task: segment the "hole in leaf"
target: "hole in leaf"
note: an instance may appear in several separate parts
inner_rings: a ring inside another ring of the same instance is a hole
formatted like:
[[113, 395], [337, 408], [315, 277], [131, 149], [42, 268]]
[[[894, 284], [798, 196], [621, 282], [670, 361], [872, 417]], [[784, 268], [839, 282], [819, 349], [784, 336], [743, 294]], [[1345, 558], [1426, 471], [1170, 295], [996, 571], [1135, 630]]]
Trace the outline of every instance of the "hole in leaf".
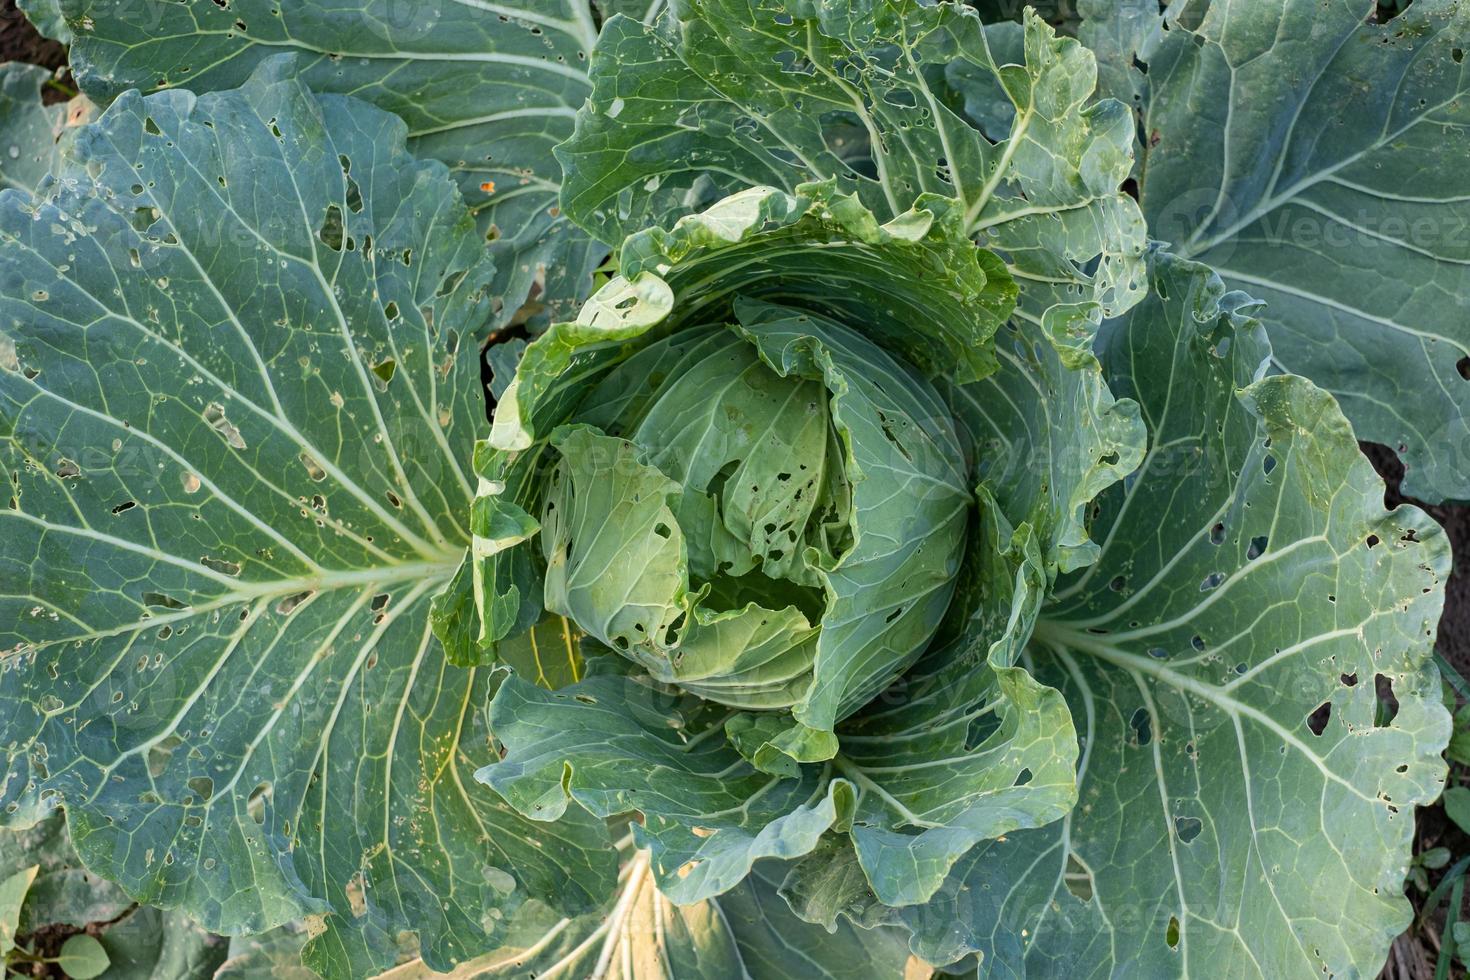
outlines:
[[1145, 707], [1138, 707], [1131, 717], [1129, 724], [1133, 732], [1135, 744], [1140, 747], [1146, 746], [1152, 741], [1152, 732], [1151, 719]]
[[186, 782], [191, 791], [195, 796], [198, 802], [203, 803], [207, 802], [212, 798], [214, 785], [212, 778], [205, 776], [191, 778]]
[[146, 606], [177, 610], [187, 608], [186, 604], [166, 594], [151, 591], [143, 593], [142, 600]]
[[216, 402], [211, 402], [206, 406], [203, 416], [206, 422], [233, 448], [237, 450], [245, 450], [247, 445], [238, 427], [231, 423], [227, 417], [223, 406]]
[[1384, 674], [1375, 674], [1375, 689], [1378, 700], [1378, 708], [1375, 718], [1375, 727], [1388, 727], [1396, 717], [1399, 709], [1399, 703], [1394, 692], [1391, 679]]
[[1314, 736], [1321, 736], [1330, 720], [1332, 707], [1330, 700], [1318, 706], [1307, 718], [1307, 726]]
[[1064, 882], [1069, 892], [1080, 901], [1085, 903], [1091, 901], [1094, 892], [1092, 875], [1084, 865], [1073, 855], [1069, 854], [1064, 875]]
[[313, 594], [312, 590], [306, 590], [285, 597], [278, 602], [275, 608], [276, 612], [281, 615], [288, 615]]
[[1174, 822], [1177, 836], [1182, 843], [1188, 844], [1198, 837], [1202, 830], [1203, 825], [1201, 819], [1194, 817], [1176, 817]]
[[344, 240], [344, 228], [342, 210], [334, 204], [328, 207], [318, 234], [319, 239], [331, 250], [337, 252], [342, 251]]
[[265, 805], [272, 792], [272, 784], [268, 781], [262, 781], [252, 790], [247, 799], [246, 806], [247, 813], [257, 825], [264, 825]]
[[1180, 928], [1177, 916], [1171, 916], [1166, 931], [1165, 940], [1171, 949], [1177, 949], [1180, 939]]
[[308, 453], [302, 452], [298, 458], [307, 471], [309, 478], [316, 483], [326, 479], [327, 473], [322, 465], [312, 456]]
[[215, 558], [208, 556], [203, 556], [200, 560], [203, 565], [219, 573], [231, 576], [240, 575], [241, 567], [240, 563]]
[[147, 765], [150, 776], [156, 779], [162, 776], [166, 770], [168, 762], [176, 748], [181, 744], [182, 740], [178, 735], [168, 735], [149, 748], [147, 754]]

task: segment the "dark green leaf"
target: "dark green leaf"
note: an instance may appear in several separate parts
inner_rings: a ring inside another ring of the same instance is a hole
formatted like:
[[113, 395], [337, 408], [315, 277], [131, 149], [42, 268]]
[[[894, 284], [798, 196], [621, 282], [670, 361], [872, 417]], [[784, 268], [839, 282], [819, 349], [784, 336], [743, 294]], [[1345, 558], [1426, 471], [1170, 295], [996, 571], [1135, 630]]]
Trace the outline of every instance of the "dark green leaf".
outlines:
[[12, 503], [0, 513], [7, 547], [0, 569], [0, 647], [10, 651], [0, 682], [0, 742], [8, 753], [0, 804], [10, 822], [32, 822], [59, 792], [82, 860], [142, 902], [186, 910], [214, 931], [258, 931], [307, 915], [323, 917], [306, 956], [323, 971], [365, 973], [396, 958], [398, 932], [417, 931], [425, 957], [442, 967], [490, 947], [527, 891], [556, 896], [574, 912], [600, 902], [612, 879], [603, 826], [583, 817], [555, 827], [530, 823], [474, 783], [470, 773], [494, 755], [479, 711], [494, 688], [487, 672], [451, 669], [427, 627], [428, 600], [453, 574], [469, 541], [462, 522], [473, 492], [466, 449], [483, 419], [473, 336], [488, 314], [490, 269], [469, 216], [442, 166], [407, 156], [402, 122], [357, 100], [312, 97], [280, 59], [239, 90], [195, 98], [183, 92], [125, 96], [78, 138], [65, 177], [38, 203], [12, 191], [0, 195], [0, 240], [8, 257], [0, 304], [6, 358], [0, 362], [0, 464]]

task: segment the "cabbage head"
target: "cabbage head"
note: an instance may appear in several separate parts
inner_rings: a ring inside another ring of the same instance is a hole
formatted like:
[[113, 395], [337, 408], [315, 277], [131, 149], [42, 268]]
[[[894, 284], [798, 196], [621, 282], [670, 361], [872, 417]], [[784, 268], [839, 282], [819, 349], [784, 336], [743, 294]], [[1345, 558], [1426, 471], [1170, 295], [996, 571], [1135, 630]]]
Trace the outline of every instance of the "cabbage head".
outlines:
[[993, 370], [988, 342], [1014, 304], [1015, 286], [1000, 261], [964, 241], [950, 201], [935, 199], [883, 226], [859, 203], [824, 184], [791, 195], [764, 188], [741, 192], [661, 233], [634, 238], [624, 250], [623, 273], [594, 296], [576, 322], [556, 326], [529, 346], [498, 406], [495, 429], [482, 451], [476, 566], [486, 639], [500, 639], [545, 607], [664, 683], [734, 709], [789, 712], [805, 737], [831, 745], [831, 728], [903, 673], [933, 638], [953, 596], [977, 502], [969, 475], [975, 452], [938, 387], [955, 379], [974, 380]]

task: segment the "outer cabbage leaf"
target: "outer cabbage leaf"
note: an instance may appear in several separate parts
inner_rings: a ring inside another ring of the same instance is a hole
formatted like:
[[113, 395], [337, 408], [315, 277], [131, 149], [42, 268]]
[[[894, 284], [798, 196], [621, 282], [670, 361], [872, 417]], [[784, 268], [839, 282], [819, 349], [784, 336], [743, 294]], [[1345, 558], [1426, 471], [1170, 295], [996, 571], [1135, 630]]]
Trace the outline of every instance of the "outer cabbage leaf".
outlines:
[[1470, 351], [1470, 203], [1464, 176], [1470, 140], [1470, 66], [1464, 59], [1470, 8], [1454, 0], [1417, 0], [1384, 25], [1370, 22], [1373, 0], [1299, 0], [1274, 4], [1218, 1], [1186, 4], [1150, 59], [1147, 160], [1141, 196], [1153, 235], [1218, 270], [1226, 282], [1264, 300], [1276, 369], [1303, 375], [1334, 394], [1360, 437], [1396, 447], [1406, 464], [1404, 491], [1426, 499], [1470, 498], [1470, 390], [1458, 367]]
[[[1442, 533], [1414, 507], [1384, 511], [1381, 486], [1330, 396], [1298, 377], [1262, 377], [1270, 350], [1250, 300], [1199, 266], [1161, 254], [1152, 273], [1155, 295], [1105, 332], [1102, 343], [1113, 389], [1137, 398], [1150, 431], [1151, 448], [1138, 472], [1102, 498], [1093, 530], [1103, 541], [1098, 564], [1061, 581], [1023, 662], [1066, 695], [1081, 736], [1079, 808], [1056, 824], [980, 845], [962, 860], [932, 903], [906, 912], [918, 954], [940, 963], [977, 950], [994, 975], [1066, 974], [1084, 977], [1181, 975], [1200, 970], [1229, 976], [1373, 975], [1412, 911], [1400, 891], [1412, 839], [1414, 808], [1438, 795], [1449, 728], [1430, 655], [1448, 557]], [[1398, 714], [1386, 725], [1375, 719], [1377, 677], [1392, 684]]]
[[415, 0], [229, 0], [113, 2], [109, 0], [59, 0], [76, 34], [70, 60], [83, 91], [104, 105], [131, 87], [145, 92], [181, 86], [197, 93], [237, 87], [261, 61], [285, 51], [299, 52], [305, 81], [314, 91], [349, 94], [397, 114], [409, 125], [410, 148], [417, 157], [442, 160], [455, 176], [497, 261], [496, 322], [508, 320], [532, 293], [551, 320], [570, 316], [591, 287], [591, 274], [606, 250], [563, 219], [557, 206], [561, 175], [551, 148], [572, 133], [573, 116], [589, 92], [587, 62], [598, 36], [590, 0], [521, 0], [517, 2], [434, 3]]
[[39, 187], [44, 177], [56, 170], [70, 128], [86, 121], [91, 114], [91, 106], [85, 98], [79, 97], [62, 104], [47, 106], [42, 103], [41, 90], [53, 73], [38, 66], [17, 62], [0, 64], [0, 134], [0, 189], [13, 188], [32, 193]]
[[[1118, 189], [1131, 167], [1133, 124], [1128, 109], [1112, 101], [1088, 106], [1097, 74], [1092, 55], [1074, 40], [1059, 38], [1036, 15], [1027, 15], [1022, 42], [1023, 64], [1002, 66], [994, 57], [978, 18], [964, 5], [897, 0], [811, 6], [775, 0], [688, 0], [674, 5], [670, 21], [653, 27], [618, 17], [607, 23], [593, 67], [593, 93], [572, 138], [557, 149], [568, 175], [562, 200], [565, 212], [597, 236], [612, 241], [749, 185], [769, 185], [791, 190], [804, 181], [832, 177], [885, 220], [908, 210], [923, 192], [960, 199], [965, 230], [1004, 252], [1023, 289], [1023, 300], [1037, 315], [1057, 302], [1092, 302], [1109, 315], [1120, 313], [1141, 298], [1144, 231], [1137, 205]], [[987, 79], [1014, 107], [1010, 132], [994, 144], [950, 108], [928, 77], [945, 64]]]
[[[943, 640], [906, 678], [837, 728], [837, 754], [829, 766], [787, 715], [736, 715], [723, 725], [737, 754], [698, 742], [707, 761], [693, 771], [665, 762], [673, 736], [668, 714], [656, 714], [624, 733], [610, 756], [604, 729], [629, 708], [608, 712], [605, 683], [536, 695], [537, 727], [520, 724], [508, 756], [481, 774], [531, 815], [569, 793], [601, 814], [638, 809], [669, 843], [653, 843], [661, 882], [694, 859], [692, 847], [716, 850], [723, 832], [702, 835], [728, 819], [727, 802], [702, 802], [696, 788], [724, 769], [727, 778], [799, 791], [793, 800], [829, 799], [833, 785], [857, 791], [851, 815], [838, 811], [835, 830], [852, 838], [824, 846], [800, 866], [810, 881], [812, 867], [830, 860], [826, 846], [853, 853], [864, 889], [896, 905], [926, 901], [975, 842], [1065, 815], [1075, 801], [1076, 736], [1058, 693], [1032, 679], [1016, 660], [1058, 566], [1075, 569], [1097, 551], [1085, 536], [1084, 509], [1093, 496], [1138, 464], [1144, 436], [1135, 405], [1115, 402], [1103, 384], [1086, 332], [1076, 336], [1062, 307], [1047, 317], [1050, 331], [1024, 318], [1007, 331], [998, 365], [966, 365], [949, 355], [952, 373], [969, 378], [948, 388], [953, 404], [931, 410], [962, 419], [983, 497]], [[905, 257], [945, 258], [942, 223], [930, 230], [910, 216], [879, 230], [868, 212], [828, 204], [824, 221], [843, 220], [873, 241], [828, 265], [781, 230], [815, 205], [773, 190], [750, 190], [678, 223], [631, 239], [622, 251], [624, 274], [591, 301], [579, 323], [556, 326], [528, 348], [512, 391], [500, 405], [492, 442], [528, 455], [605, 365], [637, 363], [632, 344], [671, 319], [716, 319], [729, 294], [779, 288], [783, 304], [828, 304], [829, 314], [794, 313], [789, 307], [747, 300], [735, 303], [742, 326], [774, 366], [823, 353], [823, 343], [790, 344], [782, 339], [814, 332], [826, 317], [910, 341], [896, 349], [943, 376], [948, 334], [889, 333], [887, 315], [912, 305], [900, 323], [960, 328], [960, 317], [926, 314], [926, 303], [947, 302], [934, 270], [948, 264], [915, 265]], [[500, 735], [525, 719], [530, 685], [506, 682], [493, 709]], [[808, 822], [778, 845], [790, 856], [817, 847]], [[649, 546], [668, 545], [655, 533], [658, 519], [610, 522], [623, 532], [647, 525]], [[768, 811], [762, 794], [756, 830], [776, 825], [782, 808]], [[977, 262], [977, 254], [955, 229], [961, 250], [953, 261]], [[748, 867], [745, 827], [736, 842]], [[865, 290], [882, 288], [886, 298], [874, 303]], [[850, 256], [850, 276], [833, 280]], [[915, 226], [911, 245], [896, 232]], [[1028, 457], [1017, 448], [1035, 433]]]
[[9, 490], [0, 573], [0, 696], [10, 708], [0, 719], [6, 766], [0, 801], [9, 824], [38, 820], [59, 795], [82, 860], [140, 901], [188, 911], [214, 932], [258, 931], [307, 915], [319, 920], [306, 956], [321, 971], [363, 973], [392, 961], [400, 931], [418, 931], [425, 958], [442, 967], [490, 947], [527, 890], [556, 895], [573, 911], [598, 902], [612, 883], [605, 828], [586, 818], [555, 826], [529, 823], [469, 778], [492, 754], [479, 709], [494, 687], [488, 672], [451, 670], [427, 625], [428, 598], [448, 580], [469, 540], [461, 521], [473, 493], [465, 445], [483, 418], [471, 339], [488, 314], [491, 267], [444, 167], [408, 156], [401, 121], [354, 99], [312, 97], [281, 59], [236, 91], [195, 98], [183, 92], [125, 96], [76, 139], [75, 159], [38, 202], [10, 190], [0, 196], [0, 238], [9, 257], [0, 286], [0, 464]]
[[662, 892], [675, 901], [687, 905], [728, 891], [748, 875], [754, 862], [765, 857], [793, 858], [809, 852], [827, 829], [850, 815], [851, 791], [846, 781], [828, 779], [827, 766], [815, 766], [796, 780], [761, 772], [746, 764], [722, 736], [726, 711], [688, 695], [673, 694], [643, 678], [608, 670], [567, 688], [548, 692], [513, 676], [506, 678], [492, 705], [490, 723], [505, 755], [476, 774], [522, 812], [538, 820], [558, 820], [573, 800], [600, 818], [640, 811], [645, 820], [633, 828], [636, 842], [651, 851], [652, 870]]
[[1081, 19], [1077, 33], [1078, 38], [1098, 59], [1099, 95], [1115, 99], [1137, 112], [1147, 106], [1148, 78], [1143, 68], [1160, 37], [1164, 18], [1159, 0], [1080, 0], [1077, 10]]
[[[592, 975], [618, 980], [783, 980], [791, 976], [792, 962], [800, 961], [803, 975], [818, 980], [869, 980], [873, 978], [923, 980], [931, 972], [910, 955], [904, 934], [896, 928], [862, 929], [843, 922], [829, 930], [795, 919], [777, 892], [782, 865], [763, 861], [745, 882], [716, 899], [678, 906], [655, 888], [644, 851], [626, 865], [616, 899], [607, 912], [572, 919], [560, 918], [535, 902], [527, 905], [514, 923], [507, 947], [462, 965], [451, 974], [452, 980], [581, 980]], [[438, 976], [416, 961], [387, 972], [380, 980], [433, 980]]]

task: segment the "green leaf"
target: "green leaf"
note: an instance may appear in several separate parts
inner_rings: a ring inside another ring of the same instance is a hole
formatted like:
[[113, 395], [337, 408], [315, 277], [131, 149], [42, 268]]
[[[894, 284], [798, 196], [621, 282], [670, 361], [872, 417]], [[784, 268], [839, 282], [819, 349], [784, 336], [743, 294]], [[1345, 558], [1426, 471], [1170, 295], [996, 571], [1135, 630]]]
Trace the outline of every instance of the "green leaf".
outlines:
[[147, 92], [182, 85], [197, 93], [235, 88], [264, 60], [285, 51], [299, 52], [304, 81], [315, 91], [350, 94], [400, 116], [409, 126], [409, 148], [417, 157], [438, 159], [448, 165], [496, 259], [496, 323], [511, 319], [536, 284], [545, 282], [536, 300], [552, 320], [569, 317], [591, 287], [591, 275], [606, 251], [561, 216], [558, 206], [561, 174], [551, 149], [572, 132], [574, 113], [590, 92], [586, 65], [598, 35], [589, 0], [522, 0], [516, 3], [426, 3], [401, 0], [309, 0], [282, 5], [276, 0], [189, 0], [181, 5], [155, 0], [121, 4], [105, 0], [59, 0], [76, 33], [70, 60], [83, 91], [104, 105], [131, 87]]
[[556, 690], [577, 682], [586, 671], [585, 659], [580, 646], [581, 632], [564, 617], [549, 615], [523, 634], [500, 645], [498, 649], [499, 659], [513, 669], [521, 677], [545, 689]]
[[[978, 17], [963, 5], [899, 0], [823, 5], [737, 0], [690, 0], [671, 9], [671, 21], [653, 27], [617, 17], [606, 25], [594, 62], [592, 99], [578, 115], [576, 134], [556, 151], [567, 173], [562, 205], [570, 216], [603, 240], [614, 241], [743, 188], [767, 185], [793, 192], [804, 181], [831, 178], [885, 221], [903, 213], [925, 192], [960, 199], [964, 231], [1004, 251], [1035, 315], [1059, 303], [1093, 303], [1114, 316], [1141, 298], [1144, 231], [1138, 208], [1118, 187], [1130, 171], [1134, 128], [1130, 112], [1115, 102], [1088, 105], [1096, 80], [1095, 60], [1077, 41], [1059, 37], [1033, 13], [1025, 18], [1022, 65], [1002, 66], [994, 62]], [[1012, 129], [994, 144], [948, 107], [925, 70], [958, 63], [998, 84], [1014, 108]]]
[[1164, 20], [1158, 0], [1079, 0], [1077, 7], [1081, 20], [1077, 32], [1078, 40], [1095, 55], [1098, 65], [1098, 93], [1100, 97], [1115, 99], [1136, 112], [1147, 106], [1148, 76], [1139, 65], [1147, 63], [1162, 34]]
[[673, 684], [706, 698], [741, 707], [787, 707], [810, 686], [815, 630], [797, 607], [771, 608], [753, 602], [715, 610], [699, 604], [709, 590], [691, 591], [684, 533], [670, 506], [682, 493], [681, 487], [643, 459], [634, 443], [606, 436], [590, 426], [576, 425], [557, 429], [550, 443], [562, 453], [546, 503], [546, 525], [541, 537], [546, 564], [545, 601], [548, 610], [585, 626], [594, 638], [634, 660], [660, 682]]
[[[685, 905], [674, 904], [654, 886], [645, 851], [628, 862], [617, 896], [605, 912], [572, 919], [560, 918], [536, 903], [528, 903], [516, 917], [506, 947], [460, 966], [453, 976], [459, 980], [573, 980], [594, 976], [615, 980], [788, 980], [794, 961], [812, 980], [866, 980], [928, 977], [929, 973], [911, 958], [900, 929], [862, 929], [842, 922], [830, 930], [795, 919], [776, 891], [782, 865], [763, 861], [746, 881], [718, 898]], [[433, 980], [438, 976], [416, 960], [386, 973], [381, 980]]]
[[94, 937], [84, 933], [69, 937], [63, 944], [56, 962], [66, 975], [74, 980], [91, 980], [106, 971], [110, 964], [108, 956], [101, 943]]
[[[1042, 826], [1065, 816], [1076, 802], [1076, 734], [1066, 705], [1058, 692], [1039, 683], [1017, 662], [1046, 590], [1038, 546], [1028, 527], [1015, 541], [1004, 541], [999, 527], [990, 524], [971, 546], [971, 561], [991, 564], [990, 592], [956, 641], [936, 648], [898, 684], [840, 728], [836, 769], [855, 784], [858, 799], [850, 834], [859, 862], [876, 897], [886, 906], [908, 906], [927, 901], [939, 889], [954, 863], [976, 844], [1020, 829]], [[998, 554], [1013, 546], [1021, 557], [1013, 582], [1006, 582], [1011, 557]]]
[[22, 908], [29, 888], [37, 875], [38, 867], [33, 866], [17, 872], [0, 881], [0, 956], [15, 948]]
[[[298, 924], [289, 924], [259, 935], [235, 937], [229, 941], [228, 956], [213, 975], [213, 980], [315, 980], [316, 975], [302, 963], [302, 950], [307, 937], [305, 929]], [[521, 907], [526, 908], [540, 905], [534, 900]]]
[[664, 895], [683, 905], [721, 894], [738, 884], [761, 857], [793, 857], [810, 851], [827, 829], [851, 811], [851, 789], [845, 781], [829, 781], [823, 768], [814, 767], [796, 781], [754, 770], [722, 738], [726, 712], [690, 696], [674, 695], [644, 678], [606, 672], [551, 693], [513, 676], [506, 677], [490, 708], [490, 726], [505, 750], [502, 759], [475, 774], [520, 811], [537, 820], [560, 820], [572, 800], [598, 817], [613, 817], [638, 809], [645, 819], [634, 827], [635, 840], [652, 853], [652, 871]]
[[308, 915], [322, 918], [306, 957], [323, 971], [365, 973], [394, 959], [398, 932], [418, 932], [425, 958], [442, 967], [487, 949], [527, 892], [557, 896], [570, 912], [598, 903], [611, 885], [612, 857], [603, 826], [583, 817], [554, 827], [525, 821], [469, 777], [493, 755], [480, 711], [496, 683], [486, 672], [451, 669], [427, 624], [428, 601], [452, 576], [469, 541], [461, 522], [473, 494], [466, 448], [483, 419], [473, 335], [488, 314], [490, 270], [469, 216], [441, 165], [409, 158], [400, 121], [355, 99], [312, 97], [281, 59], [234, 93], [127, 95], [78, 136], [66, 174], [41, 201], [0, 193], [0, 240], [9, 259], [1, 288], [0, 465], [12, 502], [0, 515], [7, 547], [0, 565], [0, 648], [10, 652], [0, 682], [0, 739], [7, 761], [0, 802], [9, 823], [33, 822], [59, 793], [83, 862], [142, 902], [186, 910], [214, 932], [258, 931]]
[[1470, 834], [1470, 788], [1462, 786], [1451, 786], [1444, 791], [1443, 798], [1443, 804], [1446, 816], [1465, 832]]
[[1441, 869], [1447, 866], [1452, 858], [1452, 852], [1446, 847], [1436, 847], [1421, 851], [1415, 856], [1417, 863], [1426, 868], [1433, 870]]
[[1470, 353], [1470, 247], [1463, 232], [1470, 215], [1470, 198], [1464, 194], [1464, 161], [1470, 149], [1470, 70], [1462, 52], [1470, 27], [1470, 8], [1451, 0], [1417, 0], [1386, 24], [1372, 22], [1373, 0], [1292, 0], [1283, 4], [1190, 3], [1187, 20], [1169, 29], [1149, 63], [1148, 153], [1141, 196], [1153, 235], [1216, 269], [1227, 282], [1269, 303], [1262, 316], [1271, 337], [1275, 369], [1304, 375], [1336, 396], [1359, 437], [1395, 448], [1406, 463], [1403, 492], [1424, 499], [1470, 498], [1470, 391], [1457, 365]]
[[57, 170], [61, 152], [71, 133], [71, 127], [85, 121], [91, 108], [83, 97], [49, 107], [42, 104], [41, 91], [53, 73], [41, 67], [19, 62], [0, 63], [0, 134], [0, 189], [14, 188], [33, 194], [46, 175]]
[[[1430, 654], [1449, 558], [1442, 532], [1412, 506], [1384, 511], [1382, 487], [1330, 397], [1296, 376], [1259, 379], [1270, 352], [1252, 302], [1197, 265], [1159, 254], [1151, 277], [1155, 295], [1106, 330], [1101, 340], [1113, 390], [1138, 399], [1152, 444], [1138, 472], [1102, 497], [1092, 529], [1103, 545], [1098, 564], [1060, 581], [1023, 662], [1066, 695], [1081, 738], [1079, 808], [1058, 823], [981, 845], [964, 858], [930, 905], [905, 911], [919, 955], [940, 963], [978, 950], [992, 969], [1085, 977], [1186, 975], [1374, 975], [1411, 913], [1400, 889], [1412, 842], [1414, 809], [1437, 796], [1449, 727]], [[1375, 725], [1377, 675], [1392, 685], [1399, 710], [1386, 726]]]
[[60, 0], [16, 0], [17, 6], [39, 33], [46, 37], [68, 45], [72, 43], [72, 34], [63, 17], [60, 7]]

